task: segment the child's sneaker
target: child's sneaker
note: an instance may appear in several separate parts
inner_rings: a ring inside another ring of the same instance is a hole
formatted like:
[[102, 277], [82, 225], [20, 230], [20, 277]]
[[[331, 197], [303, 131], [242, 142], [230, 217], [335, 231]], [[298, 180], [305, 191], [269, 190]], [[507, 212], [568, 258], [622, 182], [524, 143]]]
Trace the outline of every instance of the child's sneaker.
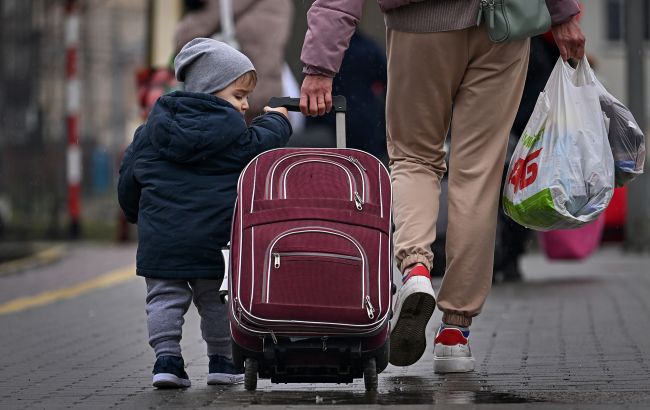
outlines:
[[408, 366], [418, 361], [426, 349], [426, 337], [425, 333], [427, 324], [435, 308], [436, 301], [429, 271], [424, 265], [418, 264], [404, 275], [402, 287], [397, 292], [394, 310], [394, 315], [391, 321], [390, 346], [390, 363], [397, 366]]
[[153, 386], [159, 388], [185, 388], [190, 387], [191, 383], [187, 374], [184, 369], [184, 361], [182, 357], [170, 356], [160, 356], [156, 361], [153, 370]]
[[458, 327], [441, 324], [436, 336], [434, 346], [434, 356], [433, 360], [435, 373], [446, 373], [469, 372], [474, 370], [474, 359], [472, 356], [468, 341], [469, 333], [469, 328], [463, 327]]
[[209, 372], [207, 380], [207, 385], [232, 384], [238, 384], [244, 382], [244, 374], [239, 373], [235, 370], [232, 362], [226, 358], [218, 355], [213, 355], [209, 357]]

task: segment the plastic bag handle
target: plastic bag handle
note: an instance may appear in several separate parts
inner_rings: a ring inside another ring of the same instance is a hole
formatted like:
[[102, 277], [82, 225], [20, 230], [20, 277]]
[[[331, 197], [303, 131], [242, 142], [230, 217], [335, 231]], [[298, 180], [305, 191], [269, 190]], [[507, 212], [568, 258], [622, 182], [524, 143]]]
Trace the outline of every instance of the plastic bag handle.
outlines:
[[592, 68], [591, 67], [586, 56], [586, 54], [578, 63], [575, 69], [571, 68], [569, 64], [565, 60], [564, 65], [570, 68], [571, 78], [574, 85], [580, 87], [580, 86], [591, 85], [595, 84], [596, 78]]

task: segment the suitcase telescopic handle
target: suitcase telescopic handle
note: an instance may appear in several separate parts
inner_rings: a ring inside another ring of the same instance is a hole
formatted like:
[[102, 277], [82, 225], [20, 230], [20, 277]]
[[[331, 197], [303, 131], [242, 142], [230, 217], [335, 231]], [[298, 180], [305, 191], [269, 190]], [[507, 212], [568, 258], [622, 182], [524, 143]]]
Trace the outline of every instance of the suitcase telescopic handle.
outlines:
[[[332, 97], [332, 104], [335, 112], [336, 132], [336, 143], [338, 148], [346, 148], [345, 114], [347, 109], [346, 98], [342, 95], [336, 95]], [[300, 111], [299, 102], [300, 104], [300, 98], [284, 97], [272, 97], [267, 104], [272, 108], [283, 107], [290, 111]]]
[[[300, 104], [300, 98], [284, 97], [273, 97], [268, 101], [268, 106], [273, 108], [278, 107], [283, 107], [290, 111], [300, 111], [299, 102]], [[336, 95], [332, 97], [332, 107], [336, 113], [342, 112], [346, 112], [346, 98], [342, 95]]]

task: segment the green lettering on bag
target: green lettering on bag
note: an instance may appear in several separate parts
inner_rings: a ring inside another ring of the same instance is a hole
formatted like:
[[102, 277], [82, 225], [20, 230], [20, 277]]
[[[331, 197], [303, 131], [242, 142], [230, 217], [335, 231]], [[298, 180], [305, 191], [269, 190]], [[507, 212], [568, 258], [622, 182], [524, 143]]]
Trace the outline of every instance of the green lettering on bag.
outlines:
[[540, 140], [546, 128], [542, 128], [537, 134], [533, 135], [527, 134], [529, 133], [524, 133], [522, 143], [525, 147], [530, 149], [536, 143]]
[[556, 211], [550, 189], [546, 188], [517, 204], [515, 204], [505, 197], [503, 197], [503, 206], [506, 213], [514, 220], [518, 223], [527, 227], [540, 230], [546, 230], [550, 229], [558, 223], [562, 222], [566, 219]]

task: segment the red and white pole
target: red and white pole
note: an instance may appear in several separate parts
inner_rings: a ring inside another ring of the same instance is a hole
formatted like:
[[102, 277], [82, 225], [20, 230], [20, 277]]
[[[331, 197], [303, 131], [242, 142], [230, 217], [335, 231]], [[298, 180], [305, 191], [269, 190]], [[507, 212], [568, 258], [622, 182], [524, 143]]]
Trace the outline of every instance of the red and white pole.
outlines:
[[70, 220], [70, 234], [72, 238], [78, 238], [80, 233], [80, 225], [81, 203], [80, 199], [82, 172], [81, 152], [79, 144], [80, 83], [78, 77], [78, 55], [79, 33], [79, 6], [77, 0], [68, 0], [66, 4], [65, 33], [66, 65], [66, 104], [67, 148], [67, 172], [68, 194], [68, 213]]

